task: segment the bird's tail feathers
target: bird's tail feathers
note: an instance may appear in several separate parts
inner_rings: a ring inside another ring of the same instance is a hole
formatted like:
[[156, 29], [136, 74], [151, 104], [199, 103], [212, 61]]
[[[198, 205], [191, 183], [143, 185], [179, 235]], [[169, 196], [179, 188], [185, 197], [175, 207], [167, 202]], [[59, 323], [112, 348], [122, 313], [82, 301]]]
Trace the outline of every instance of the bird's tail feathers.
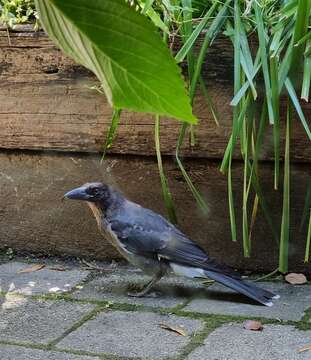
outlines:
[[256, 301], [267, 306], [273, 306], [272, 299], [278, 299], [280, 296], [264, 289], [263, 289], [252, 283], [247, 282], [243, 280], [232, 278], [226, 275], [225, 275], [211, 271], [203, 270], [206, 276], [238, 292], [243, 294]]
[[271, 306], [274, 304], [271, 300], [280, 298], [280, 296], [261, 288], [256, 285], [237, 278], [232, 277], [217, 272], [199, 268], [187, 266], [175, 263], [170, 263], [170, 265], [175, 274], [192, 278], [205, 278], [207, 277], [220, 283], [238, 292], [243, 294], [252, 299], [258, 302], [267, 306]]

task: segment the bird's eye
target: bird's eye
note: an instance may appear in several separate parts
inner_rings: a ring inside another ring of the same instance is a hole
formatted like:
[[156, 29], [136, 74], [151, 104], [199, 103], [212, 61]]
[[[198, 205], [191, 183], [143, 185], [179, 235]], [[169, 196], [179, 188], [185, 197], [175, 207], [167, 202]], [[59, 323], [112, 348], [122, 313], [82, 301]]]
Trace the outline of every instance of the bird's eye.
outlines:
[[98, 195], [99, 193], [99, 189], [97, 188], [92, 188], [91, 190], [91, 194], [94, 195]]

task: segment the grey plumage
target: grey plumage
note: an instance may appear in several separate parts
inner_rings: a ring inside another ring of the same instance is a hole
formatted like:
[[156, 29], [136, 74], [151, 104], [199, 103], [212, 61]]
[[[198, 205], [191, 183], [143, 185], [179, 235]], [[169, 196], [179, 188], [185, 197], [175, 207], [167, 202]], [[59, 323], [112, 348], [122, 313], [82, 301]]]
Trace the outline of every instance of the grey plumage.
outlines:
[[271, 299], [278, 298], [278, 296], [241, 279], [240, 275], [225, 266], [218, 264], [215, 260], [211, 259], [201, 247], [190, 239], [177, 228], [160, 215], [135, 203], [128, 200], [120, 193], [109, 186], [101, 183], [88, 183], [65, 194], [67, 198], [87, 201], [95, 216], [100, 230], [129, 262], [138, 267], [148, 274], [153, 275], [153, 278], [143, 291], [135, 295], [144, 295], [164, 274], [170, 270], [177, 274], [194, 278], [209, 278], [221, 283], [249, 297], [256, 301], [268, 306], [272, 305]]

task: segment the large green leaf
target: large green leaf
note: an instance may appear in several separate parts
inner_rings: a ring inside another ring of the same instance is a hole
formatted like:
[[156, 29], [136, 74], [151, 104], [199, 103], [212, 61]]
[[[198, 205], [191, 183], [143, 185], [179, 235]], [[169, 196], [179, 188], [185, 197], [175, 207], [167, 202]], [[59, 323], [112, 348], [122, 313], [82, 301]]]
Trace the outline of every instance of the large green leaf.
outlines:
[[153, 24], [144, 16], [138, 13], [123, 0], [106, 0], [102, 1], [92, 0], [35, 0], [40, 19], [46, 31], [61, 49], [80, 63], [94, 72], [101, 82], [109, 102], [116, 108], [125, 108], [136, 111], [153, 113], [171, 117], [193, 123], [197, 121], [193, 115], [185, 84], [181, 77], [180, 70]]

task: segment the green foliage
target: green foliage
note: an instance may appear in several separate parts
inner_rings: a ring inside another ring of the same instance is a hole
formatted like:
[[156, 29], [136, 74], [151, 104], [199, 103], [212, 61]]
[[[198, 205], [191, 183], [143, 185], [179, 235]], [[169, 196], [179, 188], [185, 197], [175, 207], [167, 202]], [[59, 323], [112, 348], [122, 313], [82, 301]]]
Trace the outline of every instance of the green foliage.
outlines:
[[70, 55], [78, 62], [93, 71], [101, 82], [103, 91], [111, 105], [117, 109], [125, 108], [135, 111], [152, 113], [171, 117], [193, 123], [197, 122], [193, 114], [187, 95], [185, 85], [180, 75], [180, 70], [162, 40], [154, 25], [132, 7], [122, 0], [107, 0], [103, 1], [89, 0], [52, 0], [36, 0], [35, 2], [40, 15], [40, 19], [45, 29], [63, 51]]
[[10, 28], [14, 28], [14, 26], [18, 24], [22, 24], [36, 21], [36, 13], [34, 4], [34, 0], [0, 0], [0, 22], [6, 25]]

